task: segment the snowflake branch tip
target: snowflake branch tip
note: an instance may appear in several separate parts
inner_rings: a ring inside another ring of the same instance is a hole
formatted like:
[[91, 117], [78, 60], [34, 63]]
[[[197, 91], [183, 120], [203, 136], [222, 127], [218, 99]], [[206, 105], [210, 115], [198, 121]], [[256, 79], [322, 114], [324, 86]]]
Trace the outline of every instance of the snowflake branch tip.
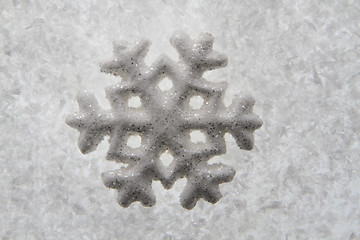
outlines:
[[131, 44], [125, 41], [121, 41], [115, 42], [113, 44], [113, 54], [116, 60], [120, 61], [131, 60], [135, 60], [139, 58], [144, 58], [146, 55], [149, 49], [150, 43], [151, 45], [150, 41], [146, 40], [139, 40], [132, 44]]
[[88, 113], [95, 112], [99, 110], [99, 106], [98, 102], [95, 97], [93, 93], [87, 91], [83, 91], [83, 92], [78, 93], [77, 98], [78, 105], [81, 112]]

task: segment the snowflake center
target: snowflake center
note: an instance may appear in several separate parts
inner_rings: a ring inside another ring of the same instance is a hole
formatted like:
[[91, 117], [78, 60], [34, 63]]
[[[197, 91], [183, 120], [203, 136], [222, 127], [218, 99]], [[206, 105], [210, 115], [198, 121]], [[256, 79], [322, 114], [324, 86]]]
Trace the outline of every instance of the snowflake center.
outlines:
[[159, 132], [165, 133], [170, 130], [174, 130], [178, 128], [179, 126], [179, 119], [181, 119], [181, 115], [179, 111], [177, 110], [163, 109], [161, 115], [157, 115], [154, 120], [160, 131]]

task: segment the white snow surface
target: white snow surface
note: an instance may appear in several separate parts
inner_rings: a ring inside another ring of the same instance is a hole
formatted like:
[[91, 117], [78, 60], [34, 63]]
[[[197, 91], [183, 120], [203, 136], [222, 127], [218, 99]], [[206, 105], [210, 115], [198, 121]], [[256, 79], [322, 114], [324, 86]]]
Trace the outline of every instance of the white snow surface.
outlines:
[[[323, 1], [258, 0], [230, 1], [121, 1], [99, 0], [66, 1], [1, 0], [0, 5], [0, 194], [0, 239], [242, 239], [360, 239], [360, 41], [360, 2], [355, 0]], [[93, 90], [102, 108], [109, 108], [104, 88], [117, 83], [120, 79], [100, 72], [99, 65], [112, 57], [112, 41], [146, 39], [153, 41], [145, 61], [149, 66], [162, 52], [176, 60], [177, 54], [168, 41], [175, 30], [183, 30], [193, 38], [202, 32], [209, 32], [215, 37], [214, 49], [228, 55], [228, 67], [205, 73], [205, 78], [214, 82], [228, 81], [225, 104], [229, 105], [234, 95], [246, 90], [256, 99], [254, 112], [262, 118], [263, 126], [255, 132], [255, 148], [251, 151], [240, 150], [231, 135], [226, 135], [227, 153], [212, 160], [232, 166], [237, 172], [233, 181], [219, 186], [224, 197], [214, 205], [200, 200], [194, 209], [189, 211], [181, 207], [177, 200], [187, 180], [178, 180], [172, 189], [164, 190], [159, 182], [152, 184], [158, 201], [154, 207], [143, 207], [138, 201], [127, 208], [120, 207], [115, 200], [117, 192], [104, 187], [100, 173], [118, 168], [119, 164], [105, 160], [108, 145], [107, 141], [102, 142], [96, 151], [86, 155], [81, 154], [77, 146], [78, 132], [66, 125], [65, 117], [77, 110], [76, 93], [83, 90]]]

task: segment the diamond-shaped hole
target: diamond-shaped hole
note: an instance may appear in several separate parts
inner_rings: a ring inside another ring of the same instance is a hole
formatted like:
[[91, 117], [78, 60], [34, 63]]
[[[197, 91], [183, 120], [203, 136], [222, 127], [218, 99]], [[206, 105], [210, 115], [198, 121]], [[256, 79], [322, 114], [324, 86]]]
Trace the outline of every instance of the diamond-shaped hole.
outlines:
[[173, 86], [173, 85], [172, 81], [168, 78], [166, 78], [162, 79], [158, 84], [158, 88], [159, 87], [161, 91], [166, 91], [170, 90]]
[[128, 107], [133, 108], [137, 108], [141, 107], [142, 103], [141, 105], [141, 100], [139, 96], [133, 96], [129, 98], [128, 101]]
[[138, 134], [133, 134], [135, 135], [130, 135], [127, 140], [127, 146], [134, 149], [137, 148], [139, 148], [141, 145], [141, 136]]
[[190, 138], [191, 142], [196, 143], [205, 143], [206, 141], [206, 137], [204, 133], [202, 131], [198, 130], [192, 130], [190, 134]]
[[169, 166], [174, 159], [173, 155], [168, 151], [165, 151], [165, 152], [161, 154], [160, 159], [163, 164], [163, 165], [168, 166]]
[[194, 96], [190, 98], [189, 104], [192, 109], [199, 109], [203, 106], [204, 102], [204, 98], [198, 95], [196, 96]]

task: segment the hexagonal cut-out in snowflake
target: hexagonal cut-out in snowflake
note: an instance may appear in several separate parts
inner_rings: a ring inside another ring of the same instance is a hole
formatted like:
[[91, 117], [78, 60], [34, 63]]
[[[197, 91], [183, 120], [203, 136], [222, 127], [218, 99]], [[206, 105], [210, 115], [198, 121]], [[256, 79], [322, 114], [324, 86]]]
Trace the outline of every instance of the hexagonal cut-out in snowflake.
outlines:
[[[150, 45], [149, 41], [138, 41], [133, 45], [126, 43], [114, 43], [114, 55], [115, 59], [102, 65], [100, 71], [122, 77], [122, 82], [106, 89], [107, 97], [111, 105], [111, 110], [105, 111], [100, 108], [93, 94], [86, 92], [80, 93], [77, 100], [81, 111], [67, 118], [67, 124], [79, 130], [80, 134], [78, 145], [83, 154], [94, 151], [105, 135], [110, 135], [110, 145], [106, 159], [126, 164], [128, 166], [102, 174], [105, 186], [118, 190], [118, 203], [125, 208], [135, 201], [139, 201], [145, 206], [153, 206], [156, 200], [152, 190], [152, 180], [159, 180], [166, 189], [170, 189], [177, 179], [185, 177], [188, 181], [179, 199], [184, 208], [192, 209], [200, 198], [214, 204], [222, 197], [218, 184], [231, 181], [236, 173], [232, 168], [223, 164], [210, 164], [206, 163], [211, 157], [226, 153], [224, 135], [227, 131], [232, 134], [241, 149], [250, 150], [253, 146], [253, 132], [261, 126], [262, 122], [252, 111], [255, 100], [251, 97], [236, 97], [228, 108], [224, 106], [222, 99], [227, 83], [212, 83], [205, 80], [202, 76], [205, 71], [223, 67], [227, 64], [227, 57], [213, 50], [213, 37], [207, 33], [200, 35], [198, 39], [193, 40], [183, 32], [175, 32], [170, 41], [179, 54], [179, 61], [175, 62], [165, 55], [161, 55], [151, 67], [145, 66], [144, 59]], [[165, 163], [161, 156], [166, 152], [172, 160]], [[193, 131], [199, 131], [198, 135], [199, 139], [191, 141]], [[131, 145], [135, 135], [138, 143]], [[202, 103], [190, 103], [194, 99]], [[134, 96], [139, 98], [134, 100]]]

